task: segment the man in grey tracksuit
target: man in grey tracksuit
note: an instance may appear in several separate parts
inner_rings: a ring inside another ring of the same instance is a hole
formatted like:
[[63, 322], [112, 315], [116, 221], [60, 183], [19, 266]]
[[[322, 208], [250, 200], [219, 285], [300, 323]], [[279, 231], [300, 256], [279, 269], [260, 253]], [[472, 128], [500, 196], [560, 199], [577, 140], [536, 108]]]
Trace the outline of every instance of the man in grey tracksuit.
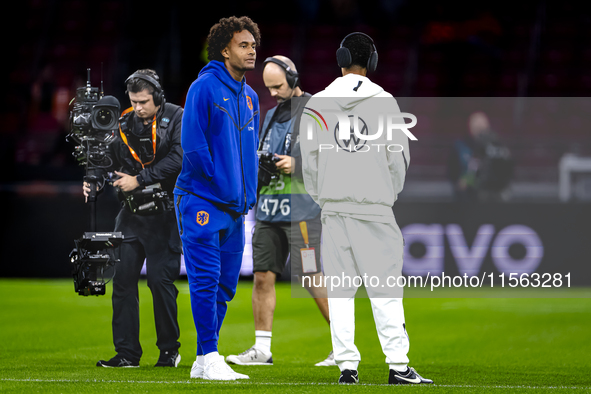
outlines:
[[343, 40], [336, 56], [343, 74], [321, 92], [313, 96], [307, 104], [300, 127], [300, 139], [303, 161], [303, 176], [306, 189], [322, 210], [323, 238], [322, 259], [327, 282], [331, 332], [335, 360], [341, 371], [339, 383], [357, 383], [360, 354], [354, 343], [355, 322], [354, 311], [354, 297], [362, 280], [368, 292], [381, 345], [390, 369], [389, 384], [412, 384], [433, 383], [408, 366], [409, 339], [406, 332], [401, 288], [396, 286], [396, 279], [402, 274], [403, 238], [394, 216], [392, 207], [402, 189], [410, 159], [408, 137], [411, 133], [392, 126], [403, 122], [398, 105], [392, 96], [366, 77], [367, 72], [375, 70], [377, 63], [377, 51], [370, 37], [362, 33], [352, 33]]

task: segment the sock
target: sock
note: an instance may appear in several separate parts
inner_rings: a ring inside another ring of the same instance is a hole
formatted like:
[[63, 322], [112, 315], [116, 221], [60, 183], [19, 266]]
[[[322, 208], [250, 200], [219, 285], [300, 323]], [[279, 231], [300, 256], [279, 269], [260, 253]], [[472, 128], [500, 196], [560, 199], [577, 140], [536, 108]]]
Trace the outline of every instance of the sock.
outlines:
[[219, 354], [216, 350], [215, 352], [211, 352], [203, 356], [204, 358], [204, 365], [205, 365], [209, 364], [212, 360], [219, 357]]
[[197, 363], [202, 366], [205, 365], [205, 356], [203, 355], [198, 355], [196, 358]]
[[262, 351], [266, 353], [271, 353], [271, 342], [272, 332], [268, 331], [256, 330], [255, 332], [255, 336], [256, 340], [254, 345], [257, 349]]
[[404, 375], [405, 374], [409, 371], [408, 366], [405, 364], [390, 364], [390, 369], [394, 370]]

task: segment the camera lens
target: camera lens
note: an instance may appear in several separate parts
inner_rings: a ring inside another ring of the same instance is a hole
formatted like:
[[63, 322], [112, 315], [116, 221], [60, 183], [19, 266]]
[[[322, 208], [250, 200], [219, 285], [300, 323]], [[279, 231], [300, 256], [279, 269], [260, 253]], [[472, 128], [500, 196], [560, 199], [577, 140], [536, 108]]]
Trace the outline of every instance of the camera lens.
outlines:
[[96, 118], [97, 123], [101, 126], [106, 126], [110, 125], [113, 119], [113, 115], [111, 110], [106, 109], [102, 109], [98, 111]]
[[98, 102], [92, 109], [92, 127], [94, 131], [104, 131], [116, 129], [117, 127], [119, 115], [119, 103], [116, 98], [110, 96], [106, 96], [101, 99]]

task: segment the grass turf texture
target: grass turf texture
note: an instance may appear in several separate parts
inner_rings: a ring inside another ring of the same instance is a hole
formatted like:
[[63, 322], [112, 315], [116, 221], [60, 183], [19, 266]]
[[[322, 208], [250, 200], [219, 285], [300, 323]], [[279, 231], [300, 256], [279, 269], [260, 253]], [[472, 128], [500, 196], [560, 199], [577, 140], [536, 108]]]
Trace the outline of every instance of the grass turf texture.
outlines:
[[[30, 280], [0, 279], [0, 392], [86, 393], [125, 392], [185, 392], [199, 390], [207, 392], [274, 392], [291, 393], [314, 392], [358, 392], [367, 393], [392, 391], [452, 393], [591, 392], [591, 361], [589, 356], [591, 333], [591, 298], [408, 298], [404, 300], [407, 326], [411, 341], [410, 362], [423, 376], [436, 380], [433, 386], [395, 387], [387, 386], [387, 369], [374, 326], [369, 300], [357, 299], [357, 329], [356, 342], [362, 356], [359, 372], [361, 385], [341, 386], [335, 384], [339, 374], [337, 367], [314, 367], [314, 363], [324, 359], [330, 350], [330, 332], [312, 299], [291, 298], [289, 283], [278, 283], [272, 347], [275, 365], [254, 367], [235, 366], [235, 371], [250, 374], [251, 380], [221, 383], [188, 379], [195, 352], [196, 336], [191, 313], [187, 281], [176, 282], [180, 292], [178, 299], [182, 361], [178, 368], [153, 368], [158, 357], [150, 291], [143, 280], [140, 285], [141, 342], [145, 353], [138, 369], [109, 369], [95, 367], [97, 360], [111, 358], [114, 354], [111, 336], [111, 296], [83, 297], [74, 294], [72, 280]], [[229, 311], [221, 333], [220, 354], [238, 353], [250, 347], [255, 340], [251, 303], [252, 282], [240, 282], [236, 299], [229, 304]]]

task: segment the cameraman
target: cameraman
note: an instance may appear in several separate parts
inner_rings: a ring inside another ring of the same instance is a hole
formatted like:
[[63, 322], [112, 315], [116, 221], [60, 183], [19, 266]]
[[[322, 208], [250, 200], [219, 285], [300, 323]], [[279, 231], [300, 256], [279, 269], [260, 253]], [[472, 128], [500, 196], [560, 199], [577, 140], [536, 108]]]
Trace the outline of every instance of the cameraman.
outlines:
[[[110, 146], [110, 156], [113, 161], [112, 167], [104, 171], [114, 171], [118, 178], [113, 184], [117, 188], [122, 207], [116, 219], [115, 230], [123, 233], [124, 239], [120, 247], [120, 261], [115, 267], [112, 302], [113, 308], [112, 329], [116, 355], [108, 361], [99, 360], [96, 366], [109, 367], [139, 367], [142, 350], [139, 340], [139, 312], [138, 283], [144, 260], [147, 266], [147, 282], [152, 294], [158, 346], [161, 353], [156, 366], [176, 367], [180, 360], [178, 339], [180, 334], [177, 318], [177, 289], [174, 283], [180, 274], [181, 247], [172, 200], [174, 184], [181, 169], [182, 157], [180, 138], [183, 108], [165, 101], [163, 91], [155, 70], [143, 69], [135, 72], [125, 82], [132, 107], [124, 111], [119, 121], [119, 132], [116, 140]], [[89, 184], [84, 182], [84, 195], [88, 198], [90, 190]], [[150, 193], [141, 192], [152, 188]]]
[[[295, 116], [311, 95], [303, 92], [299, 84], [299, 77], [293, 61], [284, 56], [273, 56], [264, 61], [263, 80], [270, 93], [277, 101], [278, 105], [267, 112], [260, 134], [260, 148], [261, 154], [259, 173], [259, 195], [256, 214], [256, 223], [252, 240], [254, 281], [252, 298], [255, 327], [255, 345], [241, 354], [227, 356], [227, 362], [242, 365], [272, 365], [271, 341], [273, 318], [276, 303], [275, 288], [276, 277], [281, 275], [290, 256], [292, 273], [302, 280], [302, 276], [322, 276], [320, 260], [320, 241], [321, 233], [320, 208], [305, 191], [302, 180], [298, 136], [292, 133]], [[307, 247], [299, 223], [305, 221], [308, 232], [309, 246], [315, 248], [316, 266], [313, 272], [303, 272], [300, 249]], [[314, 298], [324, 318], [329, 322], [328, 306], [326, 289], [322, 287], [307, 289]], [[331, 352], [326, 360], [319, 362], [317, 366], [336, 365]], [[262, 180], [266, 173], [269, 177], [271, 173], [276, 173], [275, 179], [268, 183]], [[290, 100], [295, 97], [301, 97], [297, 100]]]

